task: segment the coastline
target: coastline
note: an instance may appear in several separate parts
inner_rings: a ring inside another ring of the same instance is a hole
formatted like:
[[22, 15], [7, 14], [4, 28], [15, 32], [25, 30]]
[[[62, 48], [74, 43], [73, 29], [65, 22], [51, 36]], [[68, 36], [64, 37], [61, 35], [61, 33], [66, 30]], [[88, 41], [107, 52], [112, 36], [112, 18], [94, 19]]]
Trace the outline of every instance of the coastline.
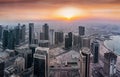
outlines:
[[[99, 52], [102, 57], [104, 57], [104, 53], [112, 51], [113, 50], [111, 50], [107, 47], [105, 46], [104, 41], [99, 41], [100, 45], [100, 52]], [[117, 56], [117, 63], [116, 64], [117, 70], [120, 70], [120, 56], [115, 53]]]

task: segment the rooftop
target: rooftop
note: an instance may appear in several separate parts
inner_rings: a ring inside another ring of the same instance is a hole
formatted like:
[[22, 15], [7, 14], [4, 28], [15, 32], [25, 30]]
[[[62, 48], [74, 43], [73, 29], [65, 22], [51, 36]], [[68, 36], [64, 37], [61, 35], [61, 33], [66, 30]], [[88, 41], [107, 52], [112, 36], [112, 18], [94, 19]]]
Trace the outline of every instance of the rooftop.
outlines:
[[87, 47], [83, 47], [80, 52], [82, 52], [84, 54], [91, 54], [91, 52], [89, 48]]

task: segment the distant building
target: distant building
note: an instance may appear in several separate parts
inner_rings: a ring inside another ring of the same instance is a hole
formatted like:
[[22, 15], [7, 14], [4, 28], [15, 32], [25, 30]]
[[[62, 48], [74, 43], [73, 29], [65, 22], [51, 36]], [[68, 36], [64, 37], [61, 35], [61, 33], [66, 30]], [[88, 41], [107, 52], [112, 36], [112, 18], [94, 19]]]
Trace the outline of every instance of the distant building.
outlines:
[[21, 34], [22, 42], [26, 41], [25, 40], [26, 32], [26, 25], [22, 25], [21, 28]]
[[93, 61], [94, 63], [98, 63], [99, 61], [99, 46], [100, 46], [98, 42], [97, 41], [93, 41], [91, 44], [91, 51], [93, 55]]
[[108, 52], [104, 54], [104, 59], [105, 57], [104, 61], [105, 59], [104, 64], [104, 71], [107, 76], [111, 77], [115, 76], [113, 75], [116, 74], [116, 65], [117, 59], [117, 55], [116, 55], [112, 52]]
[[85, 37], [83, 36], [78, 36], [78, 45], [80, 50], [83, 46], [83, 42], [85, 41], [81, 40]]
[[80, 52], [80, 77], [90, 77], [90, 61], [91, 55], [90, 57], [91, 54], [90, 49], [86, 47], [83, 47]]
[[22, 25], [21, 27], [20, 23], [18, 23], [19, 29], [19, 41], [21, 44], [22, 40]]
[[45, 38], [44, 37], [44, 33], [42, 32], [40, 32], [40, 40], [44, 40]]
[[48, 59], [49, 55], [48, 56], [49, 52], [49, 48], [47, 48], [37, 47], [34, 55], [34, 77], [48, 77], [49, 75], [49, 69], [48, 67], [49, 63], [49, 59], [48, 61], [49, 57]]
[[72, 32], [69, 32], [68, 35], [65, 36], [65, 49], [68, 49], [72, 47], [73, 43], [72, 41], [73, 37]]
[[70, 39], [68, 35], [66, 35], [65, 38], [65, 49], [69, 49], [70, 47]]
[[3, 45], [3, 49], [13, 49], [11, 50], [15, 49], [15, 44], [17, 40], [15, 38], [15, 34], [14, 29], [8, 29], [10, 30], [5, 29], [3, 32], [3, 41], [2, 39]]
[[36, 32], [34, 33], [33, 44], [38, 44], [39, 36], [38, 38], [39, 34], [39, 33]]
[[50, 29], [49, 36], [50, 45], [54, 45], [54, 40], [55, 42], [54, 38], [55, 40], [54, 33], [54, 29]]
[[88, 37], [83, 37], [80, 39], [82, 39], [81, 43], [82, 41], [82, 47], [86, 47], [90, 48], [90, 38]]
[[0, 60], [0, 77], [4, 77], [4, 73], [5, 63], [1, 58]]
[[3, 28], [1, 24], [0, 27], [0, 40], [2, 40]]
[[79, 26], [79, 33], [80, 37], [81, 35], [85, 35], [85, 27], [81, 26]]
[[59, 32], [59, 36], [58, 40], [59, 38], [59, 43], [63, 43], [64, 39], [64, 33], [63, 32]]
[[19, 25], [15, 27], [15, 45], [17, 45], [17, 47], [20, 43], [20, 38], [21, 40], [20, 33], [21, 35], [20, 30], [20, 24], [17, 24]]
[[82, 47], [82, 40], [83, 36], [75, 35], [73, 37], [73, 45], [78, 47], [80, 50]]
[[44, 40], [49, 40], [49, 28], [48, 24], [45, 23], [42, 28], [44, 35]]
[[34, 23], [29, 23], [29, 44], [32, 44], [33, 43], [34, 33]]
[[11, 50], [15, 49], [15, 37], [14, 30], [12, 29], [10, 29], [8, 33], [8, 37], [7, 40], [8, 38], [8, 43], [7, 48], [9, 49], [13, 49]]
[[77, 35], [73, 35], [73, 44], [74, 46], [78, 46], [78, 40], [79, 40]]
[[15, 47], [20, 45], [20, 43], [25, 41], [25, 26], [24, 24], [21, 28], [20, 24], [17, 24], [19, 25], [13, 28], [11, 27], [10, 29], [6, 28], [3, 30], [3, 41], [2, 39], [3, 43], [3, 49], [13, 49], [11, 50], [15, 49]]
[[59, 39], [60, 35], [59, 37], [59, 32], [55, 32], [55, 44], [59, 44]]
[[68, 35], [70, 41], [69, 42], [69, 46], [72, 47], [72, 46], [73, 42], [72, 44], [73, 36], [72, 32], [69, 32]]
[[6, 28], [3, 32], [3, 36], [2, 43], [3, 49], [6, 49], [8, 45], [8, 30]]
[[55, 44], [59, 44], [63, 43], [64, 39], [64, 33], [62, 32], [55, 32]]

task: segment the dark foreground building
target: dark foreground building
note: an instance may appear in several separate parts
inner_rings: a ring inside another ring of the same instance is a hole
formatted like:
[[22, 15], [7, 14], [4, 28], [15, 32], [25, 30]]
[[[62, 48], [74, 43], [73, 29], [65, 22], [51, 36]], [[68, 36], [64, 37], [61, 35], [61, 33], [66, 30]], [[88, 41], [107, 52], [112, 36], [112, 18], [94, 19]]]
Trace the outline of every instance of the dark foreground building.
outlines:
[[38, 47], [37, 46], [36, 51], [34, 55], [34, 77], [48, 77], [49, 76], [49, 72], [48, 74], [49, 71], [48, 64], [49, 59], [48, 61], [48, 52], [49, 48], [46, 48]]

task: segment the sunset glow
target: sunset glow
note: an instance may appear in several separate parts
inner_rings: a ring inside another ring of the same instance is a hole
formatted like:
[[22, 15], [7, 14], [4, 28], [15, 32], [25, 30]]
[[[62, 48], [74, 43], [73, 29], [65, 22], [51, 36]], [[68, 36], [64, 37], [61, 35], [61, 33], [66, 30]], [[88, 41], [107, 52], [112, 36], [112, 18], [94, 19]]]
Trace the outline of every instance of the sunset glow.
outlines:
[[120, 1], [118, 0], [59, 0], [26, 0], [28, 1], [20, 0], [0, 0], [0, 21], [15, 21], [24, 20], [22, 21], [31, 20], [71, 20], [94, 19], [99, 19], [116, 20], [120, 21]]
[[79, 9], [71, 7], [65, 7], [67, 8], [62, 8], [58, 10], [57, 9], [57, 13], [56, 11], [58, 17], [62, 17], [68, 19], [69, 20], [73, 18], [78, 17], [83, 14], [83, 11]]

